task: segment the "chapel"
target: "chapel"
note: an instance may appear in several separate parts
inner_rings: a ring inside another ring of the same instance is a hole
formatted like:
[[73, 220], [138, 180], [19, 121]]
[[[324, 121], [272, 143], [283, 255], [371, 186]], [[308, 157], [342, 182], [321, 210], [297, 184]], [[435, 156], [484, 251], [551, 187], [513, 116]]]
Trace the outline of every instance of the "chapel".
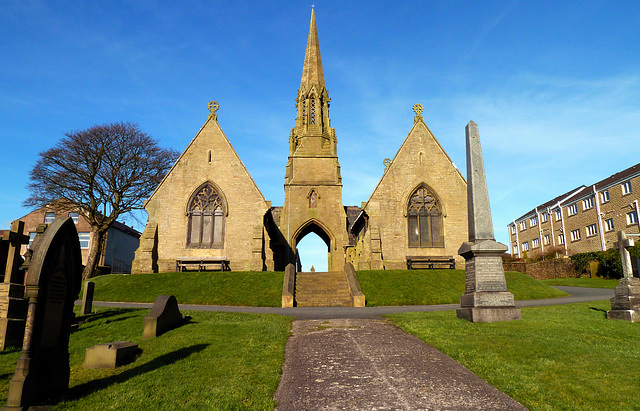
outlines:
[[414, 105], [415, 118], [408, 126], [409, 132], [393, 158], [386, 160], [384, 173], [370, 197], [359, 206], [345, 206], [342, 202], [342, 183], [335, 128], [331, 127], [329, 111], [329, 93], [325, 83], [314, 10], [312, 11], [301, 81], [295, 102], [295, 122], [289, 137], [289, 154], [284, 175], [285, 202], [283, 206], [273, 206], [262, 194], [217, 121], [217, 102], [209, 102], [209, 114], [204, 124], [144, 205], [149, 217], [131, 268], [133, 273], [168, 272], [188, 268], [207, 269], [210, 264], [218, 263], [223, 270], [283, 270], [290, 263], [299, 265], [295, 246], [308, 234], [316, 233], [327, 245], [329, 271], [341, 270], [348, 261], [358, 270], [405, 269], [410, 258], [444, 256], [455, 258], [456, 268], [464, 268], [464, 259], [458, 255], [458, 247], [468, 239], [467, 204], [467, 183], [425, 123], [420, 104]]

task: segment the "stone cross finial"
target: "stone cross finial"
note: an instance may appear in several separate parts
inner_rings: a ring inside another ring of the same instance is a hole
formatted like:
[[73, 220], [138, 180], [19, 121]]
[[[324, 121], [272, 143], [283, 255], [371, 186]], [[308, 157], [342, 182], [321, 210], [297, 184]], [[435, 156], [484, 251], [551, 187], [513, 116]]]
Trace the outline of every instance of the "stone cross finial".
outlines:
[[627, 249], [629, 247], [634, 247], [634, 240], [628, 238], [625, 231], [622, 230], [618, 232], [618, 242], [614, 243], [614, 247], [620, 251], [621, 260], [623, 271], [623, 278], [632, 278], [632, 269], [630, 255]]
[[413, 109], [413, 110], [416, 114], [415, 119], [414, 117], [414, 122], [423, 121], [423, 116], [422, 118], [421, 114], [423, 111], [423, 106], [420, 104], [414, 104]]
[[219, 108], [219, 103], [215, 101], [210, 101], [208, 104], [208, 108], [210, 112], [210, 113], [209, 117], [212, 118], [217, 121], [217, 116], [216, 112]]

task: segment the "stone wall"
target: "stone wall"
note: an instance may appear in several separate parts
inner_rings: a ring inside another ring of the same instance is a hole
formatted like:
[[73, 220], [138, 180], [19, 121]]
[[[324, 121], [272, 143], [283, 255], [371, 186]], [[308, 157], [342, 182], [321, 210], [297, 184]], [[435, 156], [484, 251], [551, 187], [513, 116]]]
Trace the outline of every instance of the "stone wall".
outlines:
[[578, 278], [583, 276], [575, 270], [573, 261], [566, 259], [553, 259], [534, 262], [503, 262], [504, 271], [517, 271], [528, 275], [533, 278], [538, 280], [556, 278]]

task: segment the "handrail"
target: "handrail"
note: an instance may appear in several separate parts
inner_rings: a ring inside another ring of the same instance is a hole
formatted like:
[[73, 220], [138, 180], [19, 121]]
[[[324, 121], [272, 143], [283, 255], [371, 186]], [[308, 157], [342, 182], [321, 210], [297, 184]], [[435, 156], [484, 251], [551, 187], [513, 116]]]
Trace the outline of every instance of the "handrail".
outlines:
[[352, 263], [349, 262], [345, 264], [344, 270], [348, 285], [350, 294], [352, 295], [354, 307], [365, 307], [365, 296], [362, 292], [359, 283], [356, 273], [355, 269]]

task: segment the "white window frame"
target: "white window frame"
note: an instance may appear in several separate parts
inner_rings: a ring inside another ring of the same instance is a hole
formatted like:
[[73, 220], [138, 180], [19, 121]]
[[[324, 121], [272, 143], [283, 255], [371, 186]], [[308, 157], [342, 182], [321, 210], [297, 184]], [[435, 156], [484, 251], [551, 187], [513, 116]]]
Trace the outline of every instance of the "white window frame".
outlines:
[[540, 244], [539, 240], [540, 239], [536, 238], [532, 240], [532, 247], [535, 248], [539, 248]]
[[544, 240], [543, 240], [545, 245], [549, 245], [551, 240], [549, 234], [548, 234], [544, 236]]
[[605, 221], [605, 227], [606, 225], [605, 231], [609, 232], [614, 230], [614, 222], [613, 218], [611, 218], [606, 220]]
[[541, 213], [541, 220], [543, 223], [548, 221], [548, 214], [546, 212], [542, 212], [544, 213]]
[[512, 248], [512, 253], [513, 255], [517, 255], [518, 253], [518, 246], [516, 245], [515, 244]]
[[528, 242], [524, 242], [523, 244], [522, 242], [522, 250], [525, 251], [529, 251], [529, 244]]
[[562, 245], [565, 244], [564, 234], [559, 234], [558, 237], [558, 243]]
[[577, 207], [577, 203], [572, 203], [574, 204], [569, 205], [567, 209], [568, 215], [571, 216], [576, 215], [578, 211]]
[[591, 224], [586, 227], [586, 234], [588, 238], [597, 234], [597, 228], [596, 224]]
[[635, 210], [626, 214], [627, 225], [637, 224], [638, 222], [637, 214], [637, 210]]
[[621, 184], [622, 190], [622, 194], [625, 195], [632, 193], [631, 179]]
[[556, 221], [560, 221], [562, 218], [562, 211], [563, 210], [559, 209], [557, 210], [556, 211]]
[[580, 233], [580, 229], [574, 229], [576, 230], [572, 230], [570, 234], [571, 236], [571, 241], [577, 241], [581, 239]]
[[610, 197], [609, 192], [608, 190], [605, 190], [601, 193], [602, 203], [606, 203], [610, 201]]
[[44, 221], [45, 224], [49, 224], [53, 223], [54, 220], [55, 222], [55, 212], [45, 212]]
[[78, 224], [79, 220], [79, 213], [75, 212], [69, 212], [69, 217], [73, 220], [74, 224]]
[[537, 226], [537, 216], [535, 216], [530, 218], [530, 227], [534, 227]]
[[593, 197], [589, 197], [589, 198], [583, 200], [583, 210], [587, 210], [593, 208], [594, 206], [594, 199]]
[[516, 234], [517, 229], [515, 225], [512, 225], [511, 228], [511, 234]]
[[80, 244], [80, 248], [83, 249], [87, 249], [90, 247], [91, 233], [89, 232], [78, 232], [78, 236]]
[[520, 222], [520, 230], [523, 231], [527, 229], [527, 224], [526, 220]]

